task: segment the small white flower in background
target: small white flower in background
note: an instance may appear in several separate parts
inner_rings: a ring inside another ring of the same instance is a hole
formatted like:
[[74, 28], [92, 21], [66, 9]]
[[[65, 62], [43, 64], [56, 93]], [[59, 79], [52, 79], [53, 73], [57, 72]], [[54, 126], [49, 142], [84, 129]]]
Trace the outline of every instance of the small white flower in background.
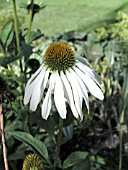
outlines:
[[[89, 111], [88, 91], [98, 99], [103, 100], [104, 98], [103, 94], [101, 90], [101, 85], [96, 75], [92, 69], [88, 65], [87, 60], [79, 56], [77, 57], [69, 46], [61, 42], [57, 42], [49, 46], [46, 51], [43, 58], [43, 63], [41, 67], [33, 74], [27, 83], [25, 90], [24, 102], [25, 106], [30, 100], [30, 110], [35, 111], [38, 105], [42, 100], [42, 109], [41, 113], [43, 118], [47, 119], [50, 113], [52, 102], [51, 96], [54, 95], [54, 101], [58, 112], [61, 118], [65, 120], [67, 112], [66, 107], [66, 102], [68, 103], [72, 111], [73, 115], [77, 118], [83, 119], [82, 108], [82, 103], [84, 98], [88, 111]], [[46, 96], [43, 91], [47, 89]]]

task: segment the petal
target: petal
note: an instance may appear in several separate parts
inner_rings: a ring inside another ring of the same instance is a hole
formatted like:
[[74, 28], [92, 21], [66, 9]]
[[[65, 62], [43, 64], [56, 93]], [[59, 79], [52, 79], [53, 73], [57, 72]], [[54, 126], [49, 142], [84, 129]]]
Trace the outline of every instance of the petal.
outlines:
[[82, 92], [82, 95], [85, 101], [88, 111], [89, 113], [89, 105], [88, 96], [87, 89], [83, 82], [75, 72], [76, 71], [72, 71], [73, 76], [77, 79], [78, 82]]
[[77, 111], [74, 103], [72, 90], [70, 84], [67, 79], [64, 73], [62, 72], [60, 72], [60, 74], [63, 84], [64, 90], [64, 94], [66, 98], [68, 103], [70, 106], [74, 116], [77, 118], [78, 118], [78, 112]]
[[[43, 67], [39, 67], [41, 68], [36, 71], [39, 71], [32, 75], [32, 76], [29, 80], [26, 86], [25, 90], [24, 101], [23, 101], [25, 105], [28, 104], [29, 101], [32, 95], [34, 88], [35, 87], [38, 80], [38, 76], [42, 75], [41, 70], [42, 68], [43, 70]], [[31, 81], [31, 85], [30, 83]]]
[[41, 87], [44, 77], [46, 69], [44, 66], [42, 70], [40, 73], [37, 78], [35, 86], [33, 90], [32, 95], [30, 102], [30, 110], [35, 111], [37, 107], [37, 106], [39, 103], [42, 96], [42, 92], [40, 91], [42, 91]]
[[32, 84], [29, 86], [27, 86], [29, 87], [25, 89], [24, 102], [23, 100], [24, 105], [28, 104], [29, 101], [32, 94], [34, 88], [36, 84], [36, 80], [34, 80]]
[[51, 95], [54, 88], [54, 77], [53, 73], [50, 77], [49, 87], [43, 102], [41, 111], [42, 117], [43, 118], [47, 120], [48, 117], [50, 113], [51, 107]]
[[90, 64], [86, 58], [79, 56], [77, 56], [76, 59], [80, 62], [88, 66], [90, 66]]
[[[50, 74], [49, 70], [46, 70], [44, 77], [43, 84], [42, 82], [41, 89], [41, 96], [40, 96], [42, 99], [43, 94], [48, 82], [49, 72]], [[40, 98], [40, 100], [41, 100], [41, 99]]]
[[101, 100], [105, 99], [104, 98], [103, 94], [101, 90], [97, 85], [89, 76], [85, 74], [80, 70], [78, 68], [74, 67], [75, 71], [77, 74], [85, 84], [89, 90], [91, 94], [95, 96], [97, 98]]
[[101, 86], [99, 82], [100, 82], [100, 80], [97, 74], [89, 67], [79, 62], [80, 63], [76, 63], [76, 66], [82, 71], [86, 74], [87, 74], [100, 86]]
[[27, 83], [26, 88], [30, 85], [35, 78], [40, 72], [42, 69], [44, 65], [43, 65], [33, 74], [32, 75], [30, 79], [29, 79]]
[[64, 94], [63, 85], [60, 77], [58, 73], [55, 73], [55, 84], [54, 95], [54, 99], [56, 107], [62, 119], [65, 119], [66, 117], [66, 112], [67, 114], [66, 109]]
[[82, 95], [78, 93], [80, 92], [78, 91], [79, 87], [76, 81], [76, 79], [74, 79], [74, 78], [70, 72], [68, 71], [66, 71], [66, 75], [69, 82], [70, 82], [73, 93], [73, 94], [75, 105], [79, 115], [81, 116], [82, 114], [82, 100], [81, 99]]
[[78, 93], [81, 105], [82, 108], [82, 92], [79, 84], [75, 76], [74, 75], [74, 70], [72, 69], [70, 69], [69, 72], [70, 75], [68, 75], [72, 77], [71, 78], [74, 83], [74, 85]]
[[43, 85], [43, 89], [45, 89], [48, 81], [49, 73], [50, 73], [49, 70], [46, 70], [44, 80]]

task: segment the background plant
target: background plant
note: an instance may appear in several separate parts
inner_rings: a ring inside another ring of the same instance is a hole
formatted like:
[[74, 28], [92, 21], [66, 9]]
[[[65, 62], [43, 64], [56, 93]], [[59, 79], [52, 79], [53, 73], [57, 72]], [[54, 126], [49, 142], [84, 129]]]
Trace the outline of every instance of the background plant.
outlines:
[[[90, 106], [91, 110], [89, 115], [86, 114], [85, 106], [83, 106], [84, 117], [84, 121], [81, 123], [74, 119], [70, 114], [64, 122], [63, 135], [63, 142], [61, 147], [59, 163], [58, 163], [57, 168], [66, 170], [71, 169], [91, 170], [100, 169], [113, 170], [118, 169], [119, 157], [114, 155], [119, 155], [119, 133], [122, 122], [120, 120], [122, 111], [124, 111], [123, 134], [124, 138], [122, 139], [123, 161], [123, 169], [127, 169], [127, 143], [128, 139], [127, 132], [127, 112], [128, 108], [127, 103], [126, 96], [128, 89], [128, 74], [127, 35], [128, 18], [127, 13], [119, 12], [116, 18], [101, 27], [101, 26], [93, 31], [87, 33], [83, 32], [71, 31], [52, 36], [45, 36], [40, 29], [33, 31], [28, 24], [26, 29], [22, 23], [24, 19], [23, 15], [17, 17], [18, 21], [18, 32], [20, 49], [19, 53], [16, 43], [16, 32], [13, 18], [7, 18], [1, 27], [0, 40], [1, 47], [0, 52], [0, 76], [2, 76], [17, 99], [10, 104], [6, 97], [3, 103], [3, 109], [5, 120], [5, 130], [6, 142], [8, 153], [9, 168], [14, 170], [17, 169], [22, 169], [23, 160], [27, 154], [35, 152], [41, 157], [45, 170], [50, 169], [53, 162], [56, 144], [56, 140], [58, 131], [58, 117], [54, 106], [52, 106], [52, 111], [53, 115], [46, 121], [41, 118], [39, 106], [36, 112], [31, 113], [27, 106], [23, 106], [23, 100], [24, 88], [28, 78], [38, 69], [41, 63], [42, 56], [47, 46], [51, 43], [57, 41], [68, 42], [77, 53], [77, 54], [87, 58], [91, 62], [92, 66], [99, 74], [104, 82], [105, 92], [105, 99], [103, 103], [94, 99], [92, 96], [90, 99]], [[2, 146], [0, 149], [0, 165], [1, 169], [4, 169], [2, 153]], [[126, 106], [124, 110], [124, 101], [126, 101]], [[16, 7], [19, 15], [19, 6]], [[68, 108], [68, 113], [72, 112]], [[30, 20], [32, 15], [29, 13]], [[34, 22], [32, 21], [32, 26], [34, 26]], [[28, 42], [28, 34], [30, 38]], [[49, 8], [47, 5], [45, 9]], [[13, 14], [13, 9], [11, 13]]]

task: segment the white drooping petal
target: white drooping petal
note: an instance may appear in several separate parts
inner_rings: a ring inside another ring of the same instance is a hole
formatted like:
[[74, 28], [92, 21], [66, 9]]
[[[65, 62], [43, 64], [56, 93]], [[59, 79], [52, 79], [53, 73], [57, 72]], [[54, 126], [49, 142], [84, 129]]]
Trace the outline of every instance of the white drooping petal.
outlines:
[[43, 65], [33, 74], [32, 75], [30, 79], [29, 79], [27, 83], [26, 88], [29, 87], [29, 86], [40, 72], [42, 69], [44, 65]]
[[64, 95], [64, 91], [62, 82], [60, 77], [58, 73], [55, 73], [55, 82], [54, 95], [54, 99], [57, 110], [61, 118], [64, 119], [66, 118], [66, 112], [67, 114], [66, 109], [65, 100]]
[[73, 95], [70, 83], [68, 81], [64, 73], [63, 72], [62, 70], [60, 73], [60, 74], [64, 87], [64, 89], [65, 93], [64, 93], [68, 103], [70, 106], [74, 116], [77, 118], [78, 118], [78, 113], [75, 106], [74, 102]]
[[104, 98], [103, 94], [101, 90], [95, 82], [86, 74], [85, 74], [80, 70], [76, 67], [74, 67], [75, 71], [82, 80], [86, 85], [91, 94], [95, 96], [97, 98], [101, 100], [105, 99]]
[[24, 101], [23, 101], [25, 105], [28, 104], [29, 101], [32, 95], [34, 89], [39, 78], [37, 77], [41, 75], [42, 75], [43, 78], [42, 72], [41, 74], [41, 69], [43, 69], [43, 67], [41, 67], [36, 71], [38, 72], [35, 72], [29, 80], [25, 88], [25, 90]]
[[76, 56], [76, 59], [80, 62], [86, 65], [90, 66], [90, 64], [86, 58], [80, 56]]
[[81, 112], [82, 103], [81, 105], [81, 99], [79, 99], [83, 96], [80, 97], [78, 90], [75, 83], [77, 83], [73, 80], [75, 79], [73, 78], [70, 72], [66, 71], [66, 76], [71, 85], [71, 86], [73, 93], [73, 94], [75, 105], [79, 115], [81, 115], [82, 110]]
[[79, 115], [81, 119], [81, 122], [83, 120], [82, 107], [82, 102], [83, 96], [80, 85], [79, 85], [78, 81], [74, 75], [74, 70], [70, 69], [69, 72], [69, 77], [70, 79], [73, 83], [76, 89], [78, 96], [78, 101], [76, 101], [77, 105], [76, 103], [76, 107], [78, 111]]
[[49, 83], [49, 87], [43, 102], [42, 105], [41, 111], [42, 117], [43, 118], [47, 120], [48, 117], [50, 113], [52, 103], [51, 105], [52, 100], [51, 102], [51, 96], [52, 92], [54, 89], [54, 74], [51, 74]]
[[38, 76], [37, 79], [35, 86], [33, 90], [32, 95], [30, 102], [30, 110], [35, 111], [36, 110], [37, 106], [39, 103], [42, 96], [42, 91], [41, 86], [43, 82], [44, 77], [46, 69], [47, 68], [43, 67], [42, 70]]
[[50, 73], [49, 70], [46, 70], [44, 80], [43, 85], [43, 89], [45, 89], [48, 81], [49, 73]]
[[[49, 73], [50, 73], [48, 69], [47, 69], [44, 75], [44, 79], [42, 84], [41, 87], [41, 96], [42, 98], [43, 94], [48, 82]], [[40, 100], [41, 100], [41, 99], [40, 98]]]
[[28, 104], [31, 96], [32, 96], [32, 93], [36, 83], [36, 80], [34, 80], [31, 85], [27, 88], [25, 89], [24, 102], [23, 100], [24, 105]]
[[76, 71], [72, 71], [73, 76], [77, 79], [78, 82], [82, 92], [82, 95], [85, 101], [88, 111], [89, 113], [89, 105], [88, 94], [87, 89], [83, 82], [75, 72]]
[[98, 80], [99, 79], [97, 74], [96, 76], [96, 72], [95, 74], [94, 71], [90, 68], [82, 63], [78, 62], [77, 64], [76, 62], [76, 66], [82, 71], [86, 74], [90, 74], [88, 75], [100, 86], [101, 86]]

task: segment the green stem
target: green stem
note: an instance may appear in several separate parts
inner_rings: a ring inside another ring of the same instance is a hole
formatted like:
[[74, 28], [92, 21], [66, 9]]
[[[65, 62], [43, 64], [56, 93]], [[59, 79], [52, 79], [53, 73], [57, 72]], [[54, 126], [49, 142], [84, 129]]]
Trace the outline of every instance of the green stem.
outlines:
[[34, 0], [31, 0], [30, 14], [29, 26], [28, 31], [28, 44], [30, 44], [31, 38], [30, 39], [31, 35], [31, 32], [33, 20], [33, 10], [34, 4]]
[[[16, 40], [17, 48], [18, 52], [18, 56], [19, 56], [21, 52], [20, 45], [20, 41], [18, 27], [18, 22], [17, 11], [16, 4], [16, 0], [12, 0], [14, 15], [14, 25]], [[23, 72], [22, 63], [21, 59], [20, 58], [19, 63], [21, 70], [21, 72]]]
[[60, 148], [62, 140], [62, 133], [63, 123], [63, 119], [59, 118], [59, 131], [57, 145], [57, 150], [55, 156], [55, 158], [53, 166], [53, 170], [57, 169], [56, 168], [57, 163], [58, 161], [60, 150]]
[[13, 7], [14, 15], [14, 24], [16, 39], [17, 48], [18, 52], [18, 56], [20, 53], [20, 42], [18, 28], [18, 19], [17, 14], [16, 1], [14, 0], [12, 0]]
[[119, 170], [122, 170], [122, 154], [123, 140], [123, 134], [124, 124], [125, 110], [128, 99], [128, 93], [127, 93], [124, 103], [123, 109], [121, 114], [120, 125], [120, 138], [119, 151]]

